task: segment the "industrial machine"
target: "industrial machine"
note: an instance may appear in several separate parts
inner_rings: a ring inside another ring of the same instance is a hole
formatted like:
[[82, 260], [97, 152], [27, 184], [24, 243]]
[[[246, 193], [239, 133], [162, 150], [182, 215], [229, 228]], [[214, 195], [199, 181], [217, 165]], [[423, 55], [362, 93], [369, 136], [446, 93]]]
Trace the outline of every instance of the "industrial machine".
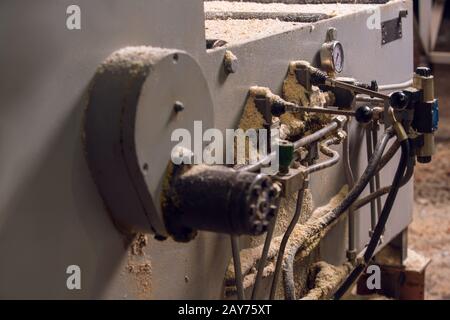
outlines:
[[[16, 1], [8, 0], [0, 2], [0, 94], [2, 105], [0, 244], [0, 298], [201, 299], [341, 299], [380, 251], [390, 246], [396, 249], [390, 253], [401, 265], [407, 258], [407, 229], [412, 217], [412, 178], [415, 162], [430, 163], [434, 152], [434, 134], [438, 126], [438, 103], [434, 95], [433, 76], [428, 68], [413, 69], [412, 1], [346, 1], [306, 4], [302, 1], [268, 1], [136, 0]], [[331, 275], [323, 287], [322, 274]]]

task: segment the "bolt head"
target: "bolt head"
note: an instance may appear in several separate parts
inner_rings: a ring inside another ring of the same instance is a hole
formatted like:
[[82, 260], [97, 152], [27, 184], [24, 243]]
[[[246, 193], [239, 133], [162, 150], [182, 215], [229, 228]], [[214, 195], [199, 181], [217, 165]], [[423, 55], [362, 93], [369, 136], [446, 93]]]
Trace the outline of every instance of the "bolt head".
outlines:
[[227, 50], [224, 57], [223, 63], [225, 71], [228, 74], [236, 73], [238, 69], [238, 65], [239, 65], [238, 59], [231, 51]]
[[184, 110], [185, 108], [184, 104], [181, 102], [177, 101], [178, 102], [175, 102], [174, 106], [174, 110], [177, 114], [178, 113]]

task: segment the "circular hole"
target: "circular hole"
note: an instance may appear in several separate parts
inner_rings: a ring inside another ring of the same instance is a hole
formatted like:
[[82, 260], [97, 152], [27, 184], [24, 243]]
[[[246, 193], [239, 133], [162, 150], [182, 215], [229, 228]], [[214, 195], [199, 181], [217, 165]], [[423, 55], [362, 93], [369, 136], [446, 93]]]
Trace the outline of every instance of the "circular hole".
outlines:
[[173, 62], [176, 63], [179, 61], [179, 55], [178, 54], [174, 54], [173, 57]]
[[144, 163], [142, 167], [143, 170], [145, 174], [147, 174], [149, 169], [149, 165], [146, 163]]

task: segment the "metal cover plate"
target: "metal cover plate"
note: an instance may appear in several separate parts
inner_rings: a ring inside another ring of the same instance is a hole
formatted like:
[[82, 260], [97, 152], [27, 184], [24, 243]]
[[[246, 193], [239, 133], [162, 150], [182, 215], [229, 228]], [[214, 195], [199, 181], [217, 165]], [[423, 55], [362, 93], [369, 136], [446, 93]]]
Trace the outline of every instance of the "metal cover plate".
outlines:
[[381, 26], [382, 34], [382, 45], [384, 45], [394, 41], [402, 38], [403, 37], [402, 24], [402, 19], [400, 18], [397, 18], [383, 22]]

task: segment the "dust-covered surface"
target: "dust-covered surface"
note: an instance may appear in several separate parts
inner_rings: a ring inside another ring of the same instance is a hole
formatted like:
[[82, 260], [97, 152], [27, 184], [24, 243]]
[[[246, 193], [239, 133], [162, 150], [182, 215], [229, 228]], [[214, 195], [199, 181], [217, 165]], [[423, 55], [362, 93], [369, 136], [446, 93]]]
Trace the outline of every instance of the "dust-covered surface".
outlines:
[[[206, 20], [205, 25], [206, 39], [218, 39], [226, 41], [230, 43], [243, 42], [271, 35], [285, 32], [299, 28], [307, 23], [281, 21], [278, 19], [255, 19], [237, 20], [230, 19], [226, 20]], [[218, 13], [223, 12], [261, 12], [300, 13], [310, 14], [317, 13], [324, 14], [333, 17], [345, 14], [349, 14], [370, 9], [375, 5], [352, 4], [305, 4], [263, 3], [241, 2], [213, 1], [209, 1], [205, 3], [205, 11]]]
[[125, 271], [130, 280], [128, 283], [130, 291], [136, 296], [136, 298], [144, 300], [151, 299], [152, 295], [152, 266], [150, 258], [146, 254], [144, 250], [148, 243], [148, 236], [143, 234], [137, 234], [131, 244], [128, 255], [128, 259]]
[[[287, 245], [286, 253], [296, 251], [293, 253], [296, 257], [295, 264], [299, 264], [315, 250], [317, 249], [318, 245], [329, 229], [322, 227], [322, 220], [324, 213], [329, 212], [341, 202], [348, 192], [348, 187], [344, 186], [338, 194], [326, 205], [317, 209], [311, 214], [311, 218], [304, 224], [297, 224], [294, 229]], [[241, 261], [242, 271], [244, 278], [244, 289], [248, 288], [252, 286], [256, 273], [256, 267], [260, 258], [262, 250], [262, 245], [259, 246], [241, 250]], [[268, 261], [264, 271], [264, 276], [270, 276], [273, 272], [273, 268], [283, 235], [273, 238], [268, 254]], [[225, 277], [225, 286], [226, 284], [225, 294], [228, 296], [235, 294], [235, 278], [233, 261], [231, 260], [227, 269]]]
[[428, 258], [433, 259], [427, 270], [426, 279], [426, 299], [450, 299], [450, 94], [448, 84], [450, 76], [450, 66], [435, 66], [434, 72], [436, 77], [437, 93], [440, 100], [440, 107], [441, 119], [440, 126], [437, 136], [437, 153], [432, 163], [427, 165], [417, 165], [415, 175], [415, 198], [414, 219], [409, 231], [409, 240], [412, 248]]
[[219, 1], [208, 1], [204, 3], [206, 12], [221, 12], [225, 11], [240, 12], [272, 12], [295, 13], [322, 13], [330, 16], [334, 16], [353, 13], [356, 12], [366, 10], [374, 6], [373, 4], [344, 4], [340, 3], [328, 4], [296, 4], [274, 3], [239, 2]]
[[228, 20], [205, 20], [205, 34], [207, 39], [219, 39], [231, 43], [243, 42], [275, 34], [293, 30], [304, 24], [296, 22], [285, 22], [273, 19], [257, 20]]
[[332, 295], [334, 291], [346, 278], [353, 269], [353, 265], [351, 263], [347, 263], [341, 266], [334, 266], [327, 263], [323, 261], [316, 263], [312, 266], [311, 271], [309, 282], [310, 291], [301, 299], [303, 300], [323, 300], [328, 298]]
[[136, 75], [147, 72], [150, 66], [155, 63], [155, 61], [165, 55], [175, 53], [175, 51], [166, 49], [155, 48], [146, 46], [139, 46], [135, 47], [126, 47], [115, 52], [105, 60], [96, 72], [100, 74], [106, 71], [113, 72], [121, 72], [125, 71], [132, 75]]
[[[308, 219], [313, 215], [312, 210], [314, 206], [311, 192], [307, 189], [302, 206], [302, 213], [300, 219], [291, 236], [287, 247], [299, 248], [294, 255], [298, 252], [299, 259], [294, 265], [296, 282], [299, 292], [303, 292], [306, 284], [306, 278], [309, 266], [316, 261], [306, 259], [316, 250], [323, 236], [327, 231], [321, 225], [321, 216], [335, 207], [348, 191], [346, 185], [338, 195], [331, 200], [328, 206], [317, 209], [313, 219]], [[331, 117], [302, 113], [290, 116], [283, 116], [279, 119], [274, 117], [273, 122], [280, 122], [281, 139], [296, 140], [321, 128], [331, 121]], [[334, 97], [322, 92], [316, 86], [309, 92], [298, 83], [291, 67], [283, 86], [283, 99], [305, 106], [322, 107], [333, 102]], [[297, 201], [297, 195], [293, 194], [282, 200], [276, 222], [274, 235], [268, 255], [268, 261], [264, 271], [264, 277], [267, 277], [273, 273], [273, 265], [283, 236], [294, 214]], [[267, 100], [276, 101], [281, 99], [267, 88], [261, 87], [251, 87], [249, 93], [239, 125], [240, 129], [246, 130], [263, 128], [266, 124], [264, 118], [257, 108], [255, 102], [256, 96], [265, 96]], [[241, 260], [244, 278], [244, 289], [250, 288], [253, 284], [257, 272], [256, 267], [260, 258], [265, 237], [249, 237], [249, 248], [241, 251]], [[234, 272], [234, 266], [231, 260], [225, 278], [225, 296], [235, 295]], [[296, 267], [301, 264], [303, 272], [299, 273]], [[251, 148], [247, 144], [246, 148]]]

